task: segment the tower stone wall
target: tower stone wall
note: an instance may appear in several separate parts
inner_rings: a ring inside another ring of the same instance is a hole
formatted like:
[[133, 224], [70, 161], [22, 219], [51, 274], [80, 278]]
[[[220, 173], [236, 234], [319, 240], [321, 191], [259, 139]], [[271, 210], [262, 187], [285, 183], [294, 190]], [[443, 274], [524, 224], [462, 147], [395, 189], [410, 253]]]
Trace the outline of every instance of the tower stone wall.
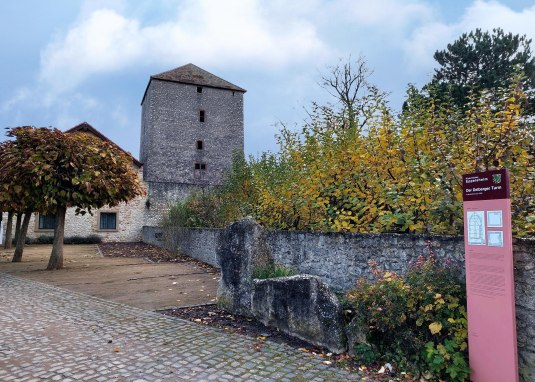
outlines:
[[191, 64], [151, 77], [142, 102], [140, 159], [143, 164], [144, 180], [148, 186], [149, 215], [147, 223], [155, 224], [174, 202], [184, 198], [196, 189], [214, 187], [222, 184], [226, 171], [231, 168], [232, 157], [235, 152], [243, 152], [244, 140], [243, 113], [243, 98], [244, 90], [221, 79]]

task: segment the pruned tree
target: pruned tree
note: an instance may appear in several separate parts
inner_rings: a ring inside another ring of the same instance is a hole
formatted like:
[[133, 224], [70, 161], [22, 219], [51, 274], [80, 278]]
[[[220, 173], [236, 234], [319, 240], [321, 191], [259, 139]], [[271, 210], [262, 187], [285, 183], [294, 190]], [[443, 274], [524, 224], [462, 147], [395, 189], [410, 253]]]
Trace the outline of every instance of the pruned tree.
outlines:
[[[12, 221], [15, 212], [17, 217], [17, 226], [15, 235], [16, 239], [16, 246], [12, 261], [15, 262], [20, 262], [22, 258], [26, 236], [31, 214], [36, 209], [35, 205], [39, 196], [35, 188], [32, 187], [36, 178], [33, 172], [33, 164], [27, 160], [31, 151], [31, 147], [25, 147], [14, 141], [5, 141], [0, 144], [0, 204], [4, 206], [3, 208], [10, 212], [8, 216], [8, 228], [9, 232], [6, 235], [6, 248], [10, 248], [12, 232]], [[24, 212], [24, 219], [21, 220], [22, 212]]]
[[[56, 129], [25, 127], [12, 128], [7, 135], [16, 139], [12, 142], [25, 156], [18, 158], [21, 163], [12, 163], [16, 170], [31, 172], [30, 182], [24, 188], [29, 189], [26, 193], [21, 190], [19, 184], [13, 184], [13, 188], [29, 196], [24, 206], [40, 213], [55, 214], [56, 222], [52, 251], [47, 269], [50, 270], [63, 268], [63, 245], [66, 209], [70, 207], [76, 208], [76, 214], [85, 214], [95, 208], [100, 208], [106, 205], [113, 206], [131, 199], [144, 193], [137, 174], [132, 167], [132, 158], [110, 142], [104, 141], [83, 132], [65, 134]], [[24, 236], [24, 220], [20, 235]]]
[[13, 219], [14, 214], [11, 210], [7, 215], [6, 226], [6, 233], [4, 245], [4, 249], [11, 249], [12, 247], [12, 241], [13, 241], [12, 237], [12, 233]]

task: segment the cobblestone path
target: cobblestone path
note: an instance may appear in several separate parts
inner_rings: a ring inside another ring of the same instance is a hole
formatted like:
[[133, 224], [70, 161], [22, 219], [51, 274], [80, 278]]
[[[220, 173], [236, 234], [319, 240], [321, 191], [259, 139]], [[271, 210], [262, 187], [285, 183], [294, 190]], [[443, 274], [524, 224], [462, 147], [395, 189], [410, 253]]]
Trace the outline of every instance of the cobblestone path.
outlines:
[[0, 382], [75, 381], [129, 381], [133, 382], [154, 381], [359, 381], [360, 377], [321, 363], [322, 359], [276, 343], [264, 342], [260, 351], [255, 350], [256, 339], [226, 333], [219, 330], [151, 312], [32, 281], [20, 279], [0, 272]]

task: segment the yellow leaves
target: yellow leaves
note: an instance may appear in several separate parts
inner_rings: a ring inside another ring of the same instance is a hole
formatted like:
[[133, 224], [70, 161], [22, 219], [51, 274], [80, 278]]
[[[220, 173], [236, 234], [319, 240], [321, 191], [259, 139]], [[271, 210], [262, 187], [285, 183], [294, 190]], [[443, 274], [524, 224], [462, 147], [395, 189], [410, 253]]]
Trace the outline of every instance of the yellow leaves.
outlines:
[[[281, 133], [281, 155], [277, 157], [266, 156], [256, 163], [265, 169], [254, 174], [252, 184], [259, 196], [258, 203], [255, 207], [255, 218], [270, 228], [326, 230], [341, 232], [401, 232], [451, 234], [461, 233], [462, 227], [462, 209], [461, 174], [474, 171], [476, 166], [491, 165], [497, 159], [500, 165], [510, 169], [513, 205], [518, 207], [513, 216], [516, 233], [533, 234], [535, 221], [528, 221], [528, 212], [535, 208], [533, 198], [526, 197], [535, 191], [532, 162], [529, 158], [533, 140], [518, 116], [521, 95], [511, 92], [503, 103], [490, 106], [481, 100], [474, 100], [473, 106], [463, 117], [434, 99], [414, 107], [397, 121], [379, 116], [371, 118], [369, 134], [349, 133], [332, 121], [327, 125], [313, 124], [305, 127], [301, 136], [286, 132]], [[445, 304], [439, 299], [437, 304]]]
[[383, 280], [389, 282], [393, 280], [394, 279], [394, 275], [390, 272], [386, 271], [388, 272], [385, 272], [383, 276]]
[[432, 334], [439, 334], [442, 329], [442, 324], [438, 322], [433, 322], [428, 326], [431, 333]]

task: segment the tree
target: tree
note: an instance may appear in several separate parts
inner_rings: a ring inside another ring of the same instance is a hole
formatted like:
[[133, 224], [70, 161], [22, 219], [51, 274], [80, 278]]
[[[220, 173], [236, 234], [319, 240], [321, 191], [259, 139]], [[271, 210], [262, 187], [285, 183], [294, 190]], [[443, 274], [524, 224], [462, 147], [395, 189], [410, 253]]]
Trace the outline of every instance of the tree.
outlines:
[[[345, 62], [341, 61], [336, 65], [328, 68], [329, 73], [321, 78], [320, 86], [327, 90], [341, 105], [342, 126], [349, 127], [350, 130], [362, 130], [366, 125], [370, 118], [376, 113], [385, 105], [386, 93], [379, 90], [375, 85], [370, 82], [370, 78], [373, 72], [368, 66], [365, 58], [361, 56], [352, 64], [351, 57]], [[321, 109], [322, 113], [331, 114], [331, 107], [320, 107], [316, 104], [313, 104], [314, 109]]]
[[[3, 209], [11, 212], [11, 219], [7, 218], [10, 225], [6, 241], [11, 241], [11, 231], [13, 212], [17, 212], [17, 219], [15, 236], [16, 240], [16, 247], [12, 261], [15, 262], [21, 262], [27, 230], [31, 214], [35, 209], [35, 203], [39, 196], [35, 188], [31, 187], [35, 180], [35, 175], [33, 172], [33, 164], [27, 160], [32, 147], [24, 147], [17, 142], [13, 141], [5, 141], [0, 144], [0, 205], [4, 205]], [[24, 218], [21, 223], [21, 212], [24, 212]]]
[[283, 130], [280, 139], [281, 147], [279, 156], [264, 156], [252, 165], [252, 180], [258, 200], [254, 217], [265, 226], [276, 229], [318, 230], [322, 231], [460, 234], [463, 228], [462, 211], [462, 174], [505, 166], [510, 170], [514, 236], [533, 236], [535, 232], [535, 200], [534, 136], [521, 111], [525, 97], [517, 78], [509, 88], [470, 96], [465, 113], [448, 103], [435, 98], [412, 87], [405, 111], [398, 119], [387, 108], [381, 109], [368, 120], [365, 132], [352, 132], [344, 126], [330, 125], [324, 128], [308, 123], [299, 134]]
[[[132, 158], [123, 152], [110, 142], [104, 141], [83, 132], [65, 134], [56, 129], [26, 127], [12, 128], [7, 135], [16, 139], [12, 142], [23, 155], [17, 158], [7, 155], [6, 162], [12, 165], [15, 171], [30, 172], [29, 181], [22, 191], [20, 185], [14, 184], [13, 189], [27, 196], [24, 205], [27, 211], [36, 211], [42, 213], [55, 214], [56, 222], [52, 252], [47, 268], [49, 270], [63, 268], [63, 245], [66, 209], [70, 207], [76, 208], [76, 213], [85, 214], [95, 208], [100, 208], [106, 205], [113, 206], [131, 199], [144, 193], [136, 172], [132, 169]], [[0, 170], [0, 178], [6, 171], [4, 164]]]
[[[492, 33], [484, 32], [479, 29], [463, 34], [451, 44], [447, 44], [447, 50], [435, 51], [434, 58], [440, 66], [436, 69], [431, 83], [427, 85], [428, 89], [432, 89], [433, 96], [443, 99], [446, 94], [450, 95], [457, 105], [463, 107], [467, 104], [470, 91], [478, 93], [485, 89], [492, 91], [502, 88], [506, 88], [510, 85], [515, 73], [519, 71], [524, 73], [526, 79], [522, 89], [527, 92], [535, 87], [535, 60], [532, 56], [530, 45], [532, 40], [523, 35], [513, 35], [498, 28], [493, 29]], [[524, 112], [533, 113], [533, 107]]]
[[11, 249], [12, 247], [12, 233], [13, 217], [14, 213], [12, 212], [8, 212], [7, 220], [6, 225], [6, 234], [4, 246], [4, 249]]

